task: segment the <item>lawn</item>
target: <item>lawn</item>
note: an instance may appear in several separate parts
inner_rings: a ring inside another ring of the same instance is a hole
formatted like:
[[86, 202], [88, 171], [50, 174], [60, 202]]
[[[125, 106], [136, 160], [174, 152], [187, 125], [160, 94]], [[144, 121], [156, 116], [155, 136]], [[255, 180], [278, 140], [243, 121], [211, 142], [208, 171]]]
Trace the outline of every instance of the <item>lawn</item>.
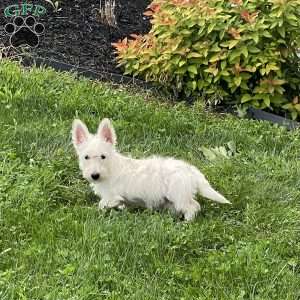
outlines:
[[[285, 299], [300, 299], [300, 132], [290, 132], [264, 122], [241, 120], [229, 115], [217, 115], [203, 112], [201, 105], [190, 107], [159, 102], [148, 95], [123, 88], [76, 78], [68, 74], [59, 74], [51, 70], [32, 69], [23, 71], [18, 65], [2, 61], [0, 65], [0, 136], [1, 140], [0, 157], [0, 300], [25, 299], [81, 300], [112, 299]], [[94, 131], [102, 117], [111, 118], [118, 134], [118, 146], [121, 151], [139, 157], [155, 154], [170, 155], [189, 161], [201, 169], [215, 188], [231, 201], [233, 205], [219, 205], [199, 197], [203, 209], [195, 222], [186, 224], [166, 213], [132, 210], [103, 212], [97, 210], [97, 199], [81, 176], [70, 138], [71, 123], [75, 117], [82, 118]], [[237, 150], [232, 157], [209, 160], [202, 155], [200, 147], [212, 148], [226, 145], [234, 142]]]

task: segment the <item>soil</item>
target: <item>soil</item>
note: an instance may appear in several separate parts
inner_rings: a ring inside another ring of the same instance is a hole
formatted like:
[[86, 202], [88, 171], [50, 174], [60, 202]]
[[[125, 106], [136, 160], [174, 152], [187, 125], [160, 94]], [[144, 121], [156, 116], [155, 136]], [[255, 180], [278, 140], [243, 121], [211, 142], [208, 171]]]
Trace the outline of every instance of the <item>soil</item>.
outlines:
[[[104, 24], [100, 21], [98, 12], [100, 5], [100, 0], [67, 0], [59, 1], [59, 11], [55, 11], [53, 7], [45, 0], [26, 2], [45, 6], [47, 10], [46, 15], [39, 17], [35, 17], [37, 23], [44, 25], [44, 32], [42, 26], [36, 28], [43, 34], [37, 35], [30, 30], [22, 28], [12, 38], [14, 26], [5, 27], [7, 23], [15, 23], [22, 22], [22, 20], [13, 21], [13, 18], [4, 17], [4, 9], [9, 5], [21, 3], [23, 1], [11, 0], [9, 1], [5, 0], [0, 3], [0, 33], [1, 43], [8, 47], [12, 43], [16, 43], [21, 40], [28, 40], [34, 47], [29, 48], [30, 52], [41, 57], [53, 59], [78, 66], [91, 69], [97, 71], [103, 71], [120, 74], [121, 70], [116, 67], [114, 49], [110, 44], [132, 34], [142, 34], [148, 32], [150, 28], [150, 23], [148, 18], [142, 15], [146, 8], [151, 2], [151, 0], [116, 0], [115, 13], [117, 27]], [[24, 20], [28, 16], [22, 16]], [[18, 29], [21, 27], [14, 27]]]

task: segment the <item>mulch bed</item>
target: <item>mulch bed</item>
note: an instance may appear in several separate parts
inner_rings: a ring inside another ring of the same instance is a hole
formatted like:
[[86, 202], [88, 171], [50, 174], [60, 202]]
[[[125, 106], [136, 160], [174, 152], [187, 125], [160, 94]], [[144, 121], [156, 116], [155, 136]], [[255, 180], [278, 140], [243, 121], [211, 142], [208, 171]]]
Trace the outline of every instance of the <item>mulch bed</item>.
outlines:
[[[151, 2], [151, 0], [116, 0], [115, 14], [117, 23], [117, 27], [112, 27], [102, 23], [99, 20], [97, 12], [100, 6], [100, 0], [66, 0], [60, 1], [59, 11], [55, 12], [52, 6], [44, 0], [27, 2], [42, 5], [47, 8], [47, 13], [43, 16], [35, 19], [44, 25], [45, 29], [37, 47], [29, 50], [33, 54], [44, 58], [48, 58], [90, 69], [97, 71], [103, 71], [120, 74], [121, 70], [117, 68], [115, 59], [114, 50], [110, 44], [134, 33], [139, 34], [148, 32], [150, 28], [150, 23], [148, 18], [142, 15], [146, 8]], [[4, 9], [9, 5], [21, 3], [22, 1], [5, 0], [0, 2], [0, 33], [1, 43], [8, 47], [10, 36], [5, 33], [5, 25], [13, 20], [4, 16]]]

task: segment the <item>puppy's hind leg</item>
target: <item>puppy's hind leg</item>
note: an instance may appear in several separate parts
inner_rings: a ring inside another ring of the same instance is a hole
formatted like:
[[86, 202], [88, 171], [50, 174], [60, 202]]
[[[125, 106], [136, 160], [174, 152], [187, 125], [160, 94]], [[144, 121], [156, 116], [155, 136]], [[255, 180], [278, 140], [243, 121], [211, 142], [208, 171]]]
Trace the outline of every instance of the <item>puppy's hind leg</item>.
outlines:
[[193, 191], [190, 182], [182, 180], [183, 179], [177, 176], [171, 179], [167, 195], [167, 199], [172, 203], [175, 210], [177, 214], [183, 214], [186, 221], [192, 221], [196, 216], [200, 210], [200, 205], [197, 201], [193, 199]]
[[192, 199], [191, 199], [187, 207], [184, 212], [183, 211], [185, 221], [192, 221], [197, 215], [201, 209], [200, 205], [196, 200]]

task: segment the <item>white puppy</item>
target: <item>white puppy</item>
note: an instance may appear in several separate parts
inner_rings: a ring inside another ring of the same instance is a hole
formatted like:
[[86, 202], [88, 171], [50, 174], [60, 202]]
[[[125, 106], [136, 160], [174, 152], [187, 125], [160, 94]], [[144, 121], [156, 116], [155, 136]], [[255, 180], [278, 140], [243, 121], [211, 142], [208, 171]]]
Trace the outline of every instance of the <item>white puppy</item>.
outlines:
[[90, 182], [96, 194], [102, 198], [98, 205], [100, 209], [117, 207], [121, 208], [125, 205], [132, 205], [154, 209], [167, 208], [184, 216], [185, 220], [189, 221], [193, 219], [200, 210], [200, 205], [195, 199], [195, 194], [198, 193], [205, 197], [220, 203], [231, 203], [212, 188], [202, 173], [195, 167], [185, 162], [171, 158], [153, 157], [145, 159], [135, 159], [121, 155], [115, 148], [116, 142], [116, 135], [110, 120], [104, 118], [99, 125], [96, 135], [90, 134], [85, 124], [79, 120], [74, 120], [72, 128], [72, 137], [73, 143], [79, 158], [79, 164], [84, 177]]

